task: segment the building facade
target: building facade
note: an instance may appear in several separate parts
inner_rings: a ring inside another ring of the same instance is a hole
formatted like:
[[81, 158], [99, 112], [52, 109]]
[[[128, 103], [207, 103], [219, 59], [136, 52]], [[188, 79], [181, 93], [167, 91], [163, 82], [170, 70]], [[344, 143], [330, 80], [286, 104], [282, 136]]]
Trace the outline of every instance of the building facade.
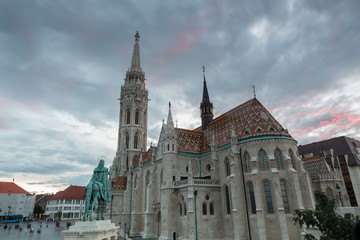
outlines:
[[33, 212], [36, 198], [35, 194], [31, 194], [13, 182], [0, 182], [0, 215], [4, 215], [19, 214], [23, 215], [23, 217], [29, 217]]
[[125, 83], [121, 86], [119, 132], [117, 151], [114, 159], [111, 192], [113, 202], [110, 208], [110, 214], [112, 221], [120, 225], [121, 231], [128, 232], [132, 236], [141, 236], [147, 238], [170, 239], [250, 239], [301, 239], [301, 230], [292, 223], [293, 209], [302, 209], [314, 207], [314, 199], [310, 184], [310, 177], [304, 169], [298, 154], [297, 143], [266, 109], [256, 97], [215, 118], [213, 114], [213, 107], [207, 88], [204, 68], [202, 99], [200, 106], [200, 114], [202, 125], [195, 129], [182, 129], [174, 126], [170, 104], [166, 123], [163, 122], [157, 146], [151, 146], [146, 152], [147, 110], [148, 93], [145, 87], [145, 75], [140, 66], [139, 35], [137, 32], [131, 66], [126, 74]]
[[303, 158], [305, 158], [314, 155], [318, 155], [325, 159], [329, 166], [337, 171], [341, 177], [341, 180], [345, 183], [345, 188], [340, 188], [340, 196], [345, 199], [348, 198], [352, 207], [360, 206], [360, 141], [344, 136], [334, 138], [299, 146], [299, 152]]
[[84, 211], [85, 195], [85, 186], [70, 186], [63, 191], [58, 192], [47, 202], [46, 209], [44, 216], [54, 219], [56, 218], [56, 213], [61, 211], [61, 220], [74, 220], [78, 219], [80, 220]]

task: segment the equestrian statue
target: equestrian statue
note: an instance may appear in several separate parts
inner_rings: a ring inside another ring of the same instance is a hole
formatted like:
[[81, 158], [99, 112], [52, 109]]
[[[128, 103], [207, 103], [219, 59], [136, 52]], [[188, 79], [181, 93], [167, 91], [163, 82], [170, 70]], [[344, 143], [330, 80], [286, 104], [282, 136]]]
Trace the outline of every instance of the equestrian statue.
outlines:
[[92, 177], [89, 183], [86, 188], [85, 211], [84, 209], [83, 221], [86, 221], [87, 214], [89, 214], [89, 220], [93, 222], [93, 210], [96, 204], [98, 204], [97, 211], [97, 216], [96, 220], [100, 220], [100, 214], [101, 216], [101, 220], [104, 220], [104, 214], [106, 210], [106, 204], [111, 201], [110, 197], [109, 182], [109, 177], [112, 173], [104, 165], [105, 162], [104, 159], [100, 159], [98, 166], [94, 170]]

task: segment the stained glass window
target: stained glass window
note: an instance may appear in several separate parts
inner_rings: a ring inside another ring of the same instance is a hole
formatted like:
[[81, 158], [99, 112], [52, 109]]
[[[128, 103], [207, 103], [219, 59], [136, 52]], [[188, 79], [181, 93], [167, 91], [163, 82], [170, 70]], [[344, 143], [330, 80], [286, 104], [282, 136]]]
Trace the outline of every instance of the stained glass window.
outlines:
[[251, 162], [251, 158], [248, 152], [246, 152], [244, 156], [245, 160], [246, 172], [251, 172], [252, 170]]
[[275, 164], [277, 169], [283, 169], [283, 163], [281, 153], [281, 151], [277, 148], [274, 153], [275, 159]]
[[264, 150], [260, 150], [259, 155], [259, 160], [260, 170], [264, 171], [268, 170], [268, 165], [267, 158], [266, 154]]
[[281, 193], [283, 202], [283, 206], [285, 211], [285, 213], [290, 213], [289, 201], [288, 200], [286, 186], [284, 181], [282, 179], [280, 182]]
[[264, 184], [265, 200], [266, 200], [267, 212], [269, 214], [273, 214], [274, 212], [272, 201], [271, 191], [270, 187], [270, 183], [267, 181], [265, 181]]

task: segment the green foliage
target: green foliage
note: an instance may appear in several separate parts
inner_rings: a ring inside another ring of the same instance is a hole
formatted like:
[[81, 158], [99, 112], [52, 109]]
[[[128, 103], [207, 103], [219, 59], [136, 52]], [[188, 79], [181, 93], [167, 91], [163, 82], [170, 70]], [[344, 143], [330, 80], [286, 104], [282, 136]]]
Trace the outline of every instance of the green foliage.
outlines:
[[[355, 216], [352, 214], [348, 213], [343, 216], [340, 215], [335, 212], [335, 199], [329, 200], [323, 192], [319, 191], [315, 191], [315, 197], [317, 201], [316, 205], [315, 210], [294, 210], [294, 219], [293, 217], [294, 224], [298, 223], [302, 227], [305, 225], [307, 228], [312, 227], [318, 228], [322, 236], [319, 238], [322, 240], [332, 240], [334, 239], [339, 240], [352, 239], [352, 227], [355, 222], [359, 219], [359, 216]], [[305, 234], [305, 240], [315, 240], [316, 238], [310, 234]]]
[[55, 213], [55, 217], [58, 217], [56, 218], [61, 219], [62, 213], [61, 211], [57, 211], [59, 212]]

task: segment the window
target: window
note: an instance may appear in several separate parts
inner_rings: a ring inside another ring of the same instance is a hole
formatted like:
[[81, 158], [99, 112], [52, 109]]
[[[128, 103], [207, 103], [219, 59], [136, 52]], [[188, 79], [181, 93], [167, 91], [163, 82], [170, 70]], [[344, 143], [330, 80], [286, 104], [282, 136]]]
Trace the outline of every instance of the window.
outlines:
[[147, 187], [150, 183], [150, 173], [151, 172], [147, 171], [146, 176], [146, 185]]
[[231, 172], [229, 160], [226, 156], [225, 161], [225, 166], [226, 176], [230, 176], [231, 174]]
[[137, 149], [138, 147], [138, 134], [135, 134], [134, 141], [134, 149]]
[[270, 183], [267, 181], [265, 181], [264, 184], [265, 200], [266, 200], [267, 212], [269, 214], [273, 214], [274, 212], [272, 201], [271, 191], [270, 187]]
[[274, 153], [275, 159], [275, 165], [277, 169], [283, 169], [283, 162], [282, 160], [281, 151], [277, 148]]
[[280, 182], [281, 193], [283, 202], [283, 206], [285, 211], [285, 213], [290, 213], [289, 201], [288, 200], [286, 186], [284, 181], [282, 179]]
[[182, 216], [182, 205], [180, 203], [179, 206], [180, 216]]
[[296, 164], [293, 152], [290, 148], [288, 154], [291, 159], [292, 163], [294, 169], [296, 169], [296, 165], [294, 164]]
[[129, 147], [129, 136], [127, 133], [125, 136], [125, 143], [127, 150]]
[[210, 215], [214, 215], [214, 204], [212, 203], [210, 203], [209, 207], [210, 211]]
[[135, 115], [135, 124], [139, 124], [139, 110], [136, 110]]
[[203, 215], [207, 215], [207, 208], [206, 203], [203, 203], [202, 205], [202, 209]]
[[137, 174], [135, 177], [134, 184], [134, 188], [137, 188]]
[[211, 165], [209, 164], [208, 163], [206, 167], [207, 171], [211, 171]]
[[250, 199], [251, 205], [251, 210], [252, 214], [256, 214], [256, 205], [254, 191], [253, 183], [251, 181], [248, 186], [249, 186]]
[[226, 205], [227, 214], [230, 214], [231, 213], [230, 204], [230, 200], [229, 189], [227, 185], [225, 185], [225, 189]]
[[71, 204], [71, 200], [65, 200], [65, 204]]
[[128, 171], [129, 167], [129, 157], [127, 155], [126, 160], [126, 168]]
[[64, 207], [64, 210], [71, 210], [71, 207]]
[[186, 203], [184, 203], [184, 215], [188, 214], [187, 213]]
[[80, 200], [76, 200], [76, 204], [80, 204]]
[[245, 161], [246, 172], [251, 172], [252, 170], [251, 162], [251, 158], [248, 152], [247, 151], [244, 155]]
[[264, 171], [268, 170], [268, 167], [267, 158], [266, 154], [264, 150], [260, 150], [259, 154], [259, 158], [260, 170]]
[[130, 124], [130, 119], [131, 121], [130, 116], [130, 111], [128, 108], [126, 111], [126, 124]]

